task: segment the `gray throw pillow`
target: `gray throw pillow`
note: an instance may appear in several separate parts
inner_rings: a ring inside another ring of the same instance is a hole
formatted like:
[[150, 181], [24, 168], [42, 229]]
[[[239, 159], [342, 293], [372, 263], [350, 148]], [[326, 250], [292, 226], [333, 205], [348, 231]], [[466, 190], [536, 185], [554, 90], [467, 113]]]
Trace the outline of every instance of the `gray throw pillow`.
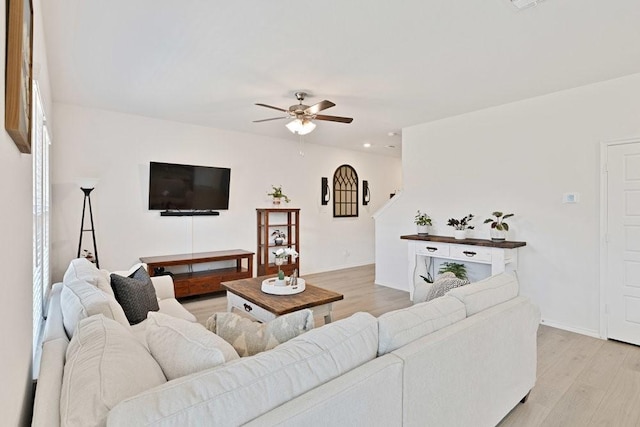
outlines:
[[440, 297], [444, 295], [450, 290], [471, 283], [467, 280], [458, 278], [451, 272], [446, 272], [439, 276], [428, 291], [425, 301], [429, 301], [436, 298]]
[[224, 312], [216, 313], [207, 320], [206, 328], [231, 344], [241, 357], [250, 356], [273, 348], [313, 328], [314, 324], [313, 311], [305, 309], [278, 317], [266, 323], [260, 323], [230, 312]]
[[139, 323], [146, 319], [149, 311], [158, 311], [159, 307], [154, 286], [146, 270], [142, 266], [133, 273], [127, 277], [121, 276], [114, 273], [111, 274], [111, 286], [114, 292], [115, 298], [122, 307], [127, 318], [130, 324], [134, 325]]

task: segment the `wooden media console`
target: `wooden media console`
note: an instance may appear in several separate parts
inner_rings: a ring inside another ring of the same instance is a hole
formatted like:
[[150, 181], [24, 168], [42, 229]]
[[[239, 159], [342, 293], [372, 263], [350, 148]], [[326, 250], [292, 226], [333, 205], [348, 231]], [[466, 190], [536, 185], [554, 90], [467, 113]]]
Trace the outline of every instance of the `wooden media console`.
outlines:
[[[235, 249], [230, 250], [199, 253], [145, 257], [141, 257], [140, 261], [147, 264], [150, 276], [155, 275], [155, 268], [177, 266], [188, 266], [189, 272], [172, 274], [176, 298], [198, 295], [215, 292], [220, 292], [226, 290], [221, 287], [221, 282], [253, 277], [253, 259], [254, 253], [246, 250]], [[235, 267], [212, 268], [199, 271], [192, 271], [193, 264], [218, 263], [225, 261], [235, 261]], [[246, 266], [243, 266], [243, 260], [246, 260]]]

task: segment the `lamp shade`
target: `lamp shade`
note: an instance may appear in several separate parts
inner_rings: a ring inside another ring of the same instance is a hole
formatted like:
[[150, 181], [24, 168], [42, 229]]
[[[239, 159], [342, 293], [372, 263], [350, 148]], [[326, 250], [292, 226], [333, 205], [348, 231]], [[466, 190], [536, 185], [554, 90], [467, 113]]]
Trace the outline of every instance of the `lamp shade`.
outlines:
[[294, 119], [285, 126], [293, 133], [301, 135], [305, 135], [311, 132], [315, 129], [316, 125], [309, 120], [304, 119]]

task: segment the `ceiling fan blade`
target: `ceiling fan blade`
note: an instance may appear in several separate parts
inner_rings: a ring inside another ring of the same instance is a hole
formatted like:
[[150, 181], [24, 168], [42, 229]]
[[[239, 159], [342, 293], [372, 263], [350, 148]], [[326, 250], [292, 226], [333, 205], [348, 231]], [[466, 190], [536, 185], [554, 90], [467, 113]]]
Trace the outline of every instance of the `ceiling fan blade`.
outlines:
[[256, 103], [255, 105], [272, 109], [284, 112], [288, 112], [289, 111], [278, 107], [272, 106], [265, 104], [260, 103]]
[[279, 120], [283, 119], [288, 118], [288, 116], [285, 116], [281, 117], [269, 118], [267, 119], [255, 120], [252, 122], [256, 123], [270, 121], [275, 120]]
[[332, 102], [327, 100], [324, 100], [316, 104], [305, 109], [304, 113], [310, 115], [314, 115], [318, 113], [318, 112], [332, 107], [336, 105]]
[[316, 114], [315, 119], [320, 120], [331, 121], [343, 123], [351, 123], [353, 120], [353, 118], [335, 116], [323, 115], [317, 115]]

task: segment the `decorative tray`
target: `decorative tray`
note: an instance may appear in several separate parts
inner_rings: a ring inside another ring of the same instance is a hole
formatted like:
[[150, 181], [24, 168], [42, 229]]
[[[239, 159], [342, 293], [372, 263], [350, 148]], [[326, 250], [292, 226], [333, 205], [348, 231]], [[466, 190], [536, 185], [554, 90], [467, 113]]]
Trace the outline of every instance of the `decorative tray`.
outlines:
[[289, 277], [287, 277], [283, 280], [279, 280], [278, 278], [271, 278], [263, 280], [261, 287], [262, 291], [268, 294], [277, 295], [291, 295], [303, 292], [305, 289], [305, 280], [299, 277], [295, 286], [291, 286], [289, 283]]

